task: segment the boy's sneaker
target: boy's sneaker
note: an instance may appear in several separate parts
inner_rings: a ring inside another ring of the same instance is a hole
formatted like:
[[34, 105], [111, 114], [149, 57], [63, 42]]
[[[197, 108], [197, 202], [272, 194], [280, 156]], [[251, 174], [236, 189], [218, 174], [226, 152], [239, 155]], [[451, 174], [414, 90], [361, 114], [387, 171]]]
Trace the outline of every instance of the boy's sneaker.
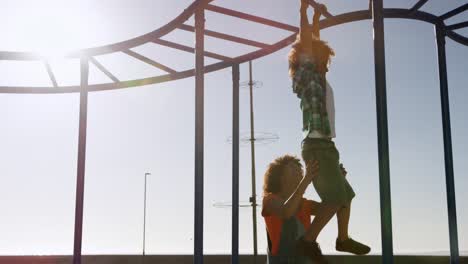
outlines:
[[336, 242], [336, 250], [342, 252], [346, 252], [351, 253], [357, 255], [365, 255], [369, 253], [371, 249], [367, 246], [352, 239], [353, 238], [348, 238], [348, 239], [341, 242], [337, 239]]
[[319, 245], [317, 242], [307, 241], [302, 237], [297, 242], [296, 247], [297, 255], [300, 255], [309, 257], [314, 263], [323, 264], [328, 264], [328, 262], [324, 257], [322, 253]]

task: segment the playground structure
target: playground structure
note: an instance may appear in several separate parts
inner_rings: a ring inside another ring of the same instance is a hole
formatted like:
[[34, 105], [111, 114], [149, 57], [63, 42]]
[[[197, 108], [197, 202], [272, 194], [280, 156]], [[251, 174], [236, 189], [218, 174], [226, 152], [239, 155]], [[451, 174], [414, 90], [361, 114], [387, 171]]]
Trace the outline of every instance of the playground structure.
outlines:
[[[232, 263], [239, 263], [239, 140], [239, 65], [273, 53], [291, 44], [295, 39], [298, 27], [214, 5], [215, 0], [196, 0], [177, 17], [159, 29], [132, 39], [100, 47], [85, 49], [67, 54], [66, 59], [80, 59], [80, 84], [68, 86], [59, 86], [47, 57], [31, 52], [22, 52], [0, 51], [0, 60], [17, 61], [42, 61], [52, 84], [48, 87], [0, 86], [0, 93], [29, 94], [45, 94], [80, 93], [80, 106], [76, 196], [73, 264], [82, 264], [81, 248], [82, 242], [83, 208], [87, 123], [87, 105], [89, 92], [119, 89], [167, 82], [195, 76], [195, 174], [194, 207], [195, 211], [194, 226], [194, 264], [203, 264], [203, 226], [204, 118], [204, 74], [226, 68], [232, 67], [233, 94], [232, 177]], [[468, 47], [468, 38], [456, 32], [456, 30], [468, 27], [468, 21], [447, 25], [444, 21], [468, 10], [468, 4], [463, 5], [444, 14], [437, 16], [419, 9], [430, 0], [419, 0], [409, 9], [383, 8], [383, 0], [370, 0], [369, 9], [336, 15], [329, 13], [324, 14], [325, 19], [319, 22], [321, 29], [361, 20], [373, 20], [377, 120], [380, 192], [382, 249], [382, 262], [386, 264], [393, 263], [392, 223], [391, 208], [386, 85], [386, 73], [384, 35], [384, 18], [420, 20], [434, 25], [436, 34], [441, 100], [449, 230], [451, 264], [459, 263], [458, 243], [450, 116], [445, 45], [446, 37]], [[205, 29], [205, 12], [213, 12], [269, 26], [289, 32], [289, 36], [273, 44], [269, 44]], [[144, 79], [120, 80], [96, 60], [96, 56], [120, 52], [151, 65], [167, 73]], [[178, 71], [133, 51], [130, 49], [148, 43], [164, 46], [178, 50], [195, 54], [195, 69]], [[206, 51], [204, 47], [204, 35], [254, 47], [258, 50], [235, 57]], [[195, 47], [191, 47], [174, 42], [163, 40], [162, 37], [176, 29], [195, 33]], [[109, 83], [88, 85], [90, 62], [109, 78]], [[205, 56], [219, 61], [209, 65], [204, 64]], [[194, 27], [184, 23], [192, 16], [196, 17]], [[309, 0], [312, 6], [316, 5], [315, 1]]]

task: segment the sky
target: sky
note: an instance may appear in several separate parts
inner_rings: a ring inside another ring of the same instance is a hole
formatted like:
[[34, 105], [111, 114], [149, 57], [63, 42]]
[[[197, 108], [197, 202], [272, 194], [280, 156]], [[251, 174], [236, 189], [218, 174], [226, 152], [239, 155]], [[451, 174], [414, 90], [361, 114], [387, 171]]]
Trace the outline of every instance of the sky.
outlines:
[[[142, 254], [144, 173], [150, 171], [147, 188], [146, 254], [193, 254], [194, 142], [194, 78], [188, 78], [172, 82], [113, 91], [90, 93], [89, 98], [83, 237], [83, 254]], [[442, 130], [436, 47], [433, 26], [420, 21], [387, 19], [385, 23], [389, 136], [394, 249], [396, 254], [422, 254], [449, 250]], [[72, 254], [77, 160], [79, 94], [45, 95], [22, 95], [0, 94], [0, 161], [0, 255]], [[349, 173], [347, 177], [357, 194], [353, 202], [350, 229], [351, 236], [370, 245], [374, 254], [381, 253], [376, 116], [372, 36], [372, 23], [368, 20], [341, 25], [322, 31], [322, 38], [327, 40], [336, 52], [328, 77], [335, 94], [337, 145], [342, 160]], [[36, 51], [48, 54], [118, 42], [150, 32], [168, 22], [190, 4], [191, 0], [83, 1], [6, 1], [0, 21], [1, 40], [0, 51]], [[232, 86], [230, 68], [205, 75], [204, 254], [229, 254], [231, 247], [231, 209], [213, 207], [215, 202], [231, 202], [232, 146], [227, 141], [232, 132]], [[274, 133], [280, 140], [256, 148], [256, 191], [260, 202], [264, 169], [274, 158], [286, 154], [300, 155], [301, 115], [298, 99], [292, 92], [288, 71], [287, 48], [253, 62], [254, 79], [264, 84], [253, 91], [256, 132]], [[447, 57], [460, 251], [468, 250], [468, 198], [465, 188], [468, 184], [464, 163], [468, 159], [467, 120], [468, 48], [447, 38]], [[214, 4], [298, 26], [299, 1], [269, 0], [214, 0]], [[287, 32], [207, 12], [206, 28], [269, 43], [287, 37]], [[0, 86], [51, 85], [41, 62], [0, 62]], [[154, 76], [162, 72], [121, 54], [95, 57], [121, 80]], [[132, 49], [178, 70], [193, 68], [194, 57], [150, 44]], [[79, 61], [55, 59], [50, 63], [60, 85], [70, 85], [79, 83]], [[250, 148], [244, 145], [240, 153], [240, 200], [245, 203], [251, 195]], [[253, 248], [251, 208], [240, 208], [240, 254], [252, 254]], [[232, 56], [239, 55], [256, 49], [206, 37], [206, 50]], [[329, 11], [334, 14], [367, 8], [368, 0], [343, 1], [326, 0]], [[336, 218], [332, 220], [317, 239], [325, 253], [334, 253], [334, 241], [337, 235]], [[421, 9], [438, 15], [464, 4], [465, 0], [430, 1]], [[242, 88], [240, 100], [241, 133], [249, 132], [249, 99], [247, 90]], [[176, 31], [162, 38], [193, 46], [193, 33]], [[258, 253], [265, 253], [266, 245], [265, 225], [258, 209]], [[110, 81], [95, 68], [90, 67], [90, 83], [102, 83]], [[385, 7], [410, 7], [417, 1], [385, 0]], [[448, 24], [466, 21], [466, 12], [447, 21]], [[248, 64], [241, 64], [241, 81], [247, 81]], [[304, 195], [311, 199], [320, 200], [311, 186]], [[468, 29], [456, 31], [468, 36]], [[207, 59], [207, 64], [217, 60]]]

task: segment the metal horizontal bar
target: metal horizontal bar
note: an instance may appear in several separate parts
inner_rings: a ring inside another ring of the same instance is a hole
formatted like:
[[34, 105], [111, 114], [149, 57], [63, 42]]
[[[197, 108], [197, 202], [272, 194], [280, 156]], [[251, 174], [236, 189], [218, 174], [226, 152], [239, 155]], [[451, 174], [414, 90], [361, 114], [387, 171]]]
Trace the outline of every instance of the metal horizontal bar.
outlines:
[[124, 53], [139, 60], [151, 65], [162, 70], [172, 74], [175, 73], [177, 73], [178, 72], [166, 66], [151, 59], [140, 54], [130, 50], [125, 50], [127, 51], [121, 51]]
[[111, 73], [101, 64], [95, 59], [96, 58], [91, 57], [89, 58], [93, 65], [94, 65], [109, 78], [114, 82], [116, 83], [120, 80]]
[[58, 87], [58, 86], [55, 76], [49, 63], [46, 59], [44, 62], [44, 64], [45, 66], [50, 79], [54, 88]]
[[371, 11], [369, 10], [362, 10], [344, 14], [342, 14], [335, 16], [331, 19], [325, 19], [320, 21], [319, 23], [320, 29], [323, 29], [334, 26], [347, 23], [352, 22], [363, 20], [371, 19]]
[[[130, 49], [131, 48], [150, 42], [163, 36], [171, 32], [187, 20], [197, 8], [213, 1], [214, 0], [196, 0], [177, 17], [173, 20], [164, 26], [147, 34], [125, 41], [103, 46], [75, 51], [65, 55], [66, 58], [77, 58], [81, 56], [93, 56], [112, 53]], [[229, 15], [238, 17], [256, 22], [294, 32], [298, 30], [296, 27], [271, 20], [250, 15], [224, 8], [207, 4], [206, 10], [222, 13]], [[45, 58], [36, 52], [22, 52], [0, 51], [0, 60], [41, 60]], [[448, 18], [464, 11], [468, 8], [468, 4], [464, 4], [464, 5], [441, 16], [442, 20]], [[399, 9], [401, 13], [409, 13], [407, 9]], [[457, 36], [456, 39], [463, 39], [463, 36]], [[335, 23], [326, 22], [330, 24], [337, 24]], [[411, 17], [402, 17], [406, 19]], [[465, 44], [462, 40], [460, 43]]]
[[446, 26], [446, 29], [449, 30], [455, 30], [463, 28], [468, 27], [468, 21], [466, 21], [464, 22], [458, 23]]
[[23, 52], [5, 51], [0, 51], [0, 60], [19, 61], [29, 60], [36, 61], [44, 60], [46, 58], [45, 57], [33, 52]]
[[391, 8], [389, 8], [384, 10], [385, 18], [395, 18], [408, 19], [412, 19], [424, 21], [434, 24], [438, 23], [439, 19], [438, 17], [432, 14], [425, 12], [421, 11], [417, 11], [412, 13], [408, 13], [405, 9]]
[[268, 19], [248, 14], [230, 9], [209, 4], [208, 4], [205, 9], [210, 11], [219, 13], [235, 17], [254, 22], [286, 30], [294, 32], [298, 31], [297, 27], [296, 27], [286, 24]]
[[438, 19], [445, 20], [456, 15], [465, 11], [468, 10], [468, 3], [465, 4], [455, 9], [444, 14], [438, 17], [440, 18]]
[[[171, 48], [180, 50], [195, 54], [195, 48], [184, 45], [177, 43], [161, 39], [156, 39], [158, 40], [153, 40], [152, 42], [159, 45], [166, 46]], [[207, 51], [203, 51], [204, 56], [212, 58], [219, 60], [226, 61], [232, 60], [232, 58], [230, 57], [211, 52]]]
[[[327, 11], [325, 12], [324, 12], [321, 14], [327, 18], [331, 18], [329, 19], [333, 18], [333, 15]], [[309, 0], [310, 5], [315, 8], [319, 7], [317, 2], [316, 2], [313, 0]]]
[[[112, 83], [89, 85], [89, 92], [119, 89], [161, 83], [191, 77], [194, 75], [194, 69], [184, 71], [178, 72], [174, 74], [168, 74], [146, 78], [124, 81], [117, 83]], [[205, 73], [213, 72], [219, 70], [229, 67], [237, 63], [242, 63], [260, 58], [267, 55], [284, 48], [291, 44], [296, 39], [296, 32], [278, 42], [272, 45], [268, 48], [262, 49], [225, 61], [220, 62], [206, 66], [204, 70]], [[23, 94], [48, 94], [71, 93], [79, 92], [79, 86], [63, 86], [53, 89], [50, 87], [22, 87], [0, 86], [0, 94], [4, 93]], [[369, 10], [361, 10], [338, 15], [331, 19], [325, 19], [320, 22], [320, 28], [323, 29], [342, 24], [369, 19], [371, 19], [371, 14]], [[421, 11], [417, 11], [413, 13], [409, 13], [407, 9], [385, 9], [384, 14], [385, 18], [397, 18], [418, 20], [428, 22], [434, 24], [439, 21], [437, 16]], [[468, 46], [468, 38], [461, 35], [453, 31], [447, 31], [446, 33], [449, 38], [463, 45]], [[164, 40], [151, 40], [157, 44], [165, 45]], [[179, 45], [186, 48], [187, 47], [174, 43], [175, 45]]]
[[[168, 74], [147, 78], [124, 81], [118, 83], [96, 84], [88, 86], [88, 92], [112, 90], [128, 88], [160, 83], [177, 80], [194, 76], [194, 69], [190, 69], [172, 74]], [[285, 47], [294, 41], [297, 34], [293, 34], [274, 44], [269, 49], [261, 49], [233, 59], [230, 61], [223, 61], [209, 65], [204, 67], [204, 74], [214, 72], [231, 66], [235, 64], [239, 64], [247, 61], [256, 59], [270, 54], [280, 49]], [[80, 91], [80, 86], [63, 86], [56, 89], [50, 89], [50, 87], [0, 87], [0, 93], [31, 94], [46, 94], [69, 93], [75, 93]]]
[[448, 37], [454, 41], [455, 41], [466, 46], [468, 46], [468, 37], [465, 37], [453, 31], [447, 31], [446, 33]]
[[[255, 41], [252, 40], [239, 37], [218, 32], [209, 30], [205, 30], [205, 35], [213, 37], [230, 41], [246, 45], [253, 46], [261, 48], [266, 48], [270, 45], [261, 42]], [[179, 27], [179, 28], [190, 32], [195, 32], [195, 28], [194, 27], [189, 25], [184, 24]]]
[[152, 39], [159, 38], [166, 35], [171, 32], [175, 29], [181, 24], [188, 20], [194, 13], [198, 8], [207, 4], [215, 0], [196, 0], [186, 8], [183, 12], [171, 21], [165, 25], [151, 32], [135, 38], [121, 42], [116, 43], [109, 45], [98, 47], [86, 49], [70, 53], [68, 56], [71, 57], [79, 57], [83, 55], [89, 56], [93, 56], [123, 51], [139, 46], [152, 41]]
[[[157, 39], [152, 41], [154, 43], [159, 45], [166, 46], [171, 48], [180, 50], [185, 51], [191, 53], [195, 53], [195, 49], [191, 47], [176, 43], [161, 39]], [[211, 52], [205, 51], [204, 52], [204, 56], [224, 61], [229, 61], [233, 59], [230, 57]]]
[[422, 6], [428, 2], [428, 0], [421, 0], [417, 2], [410, 10], [410, 12], [413, 12], [420, 9]]
[[[84, 49], [71, 52], [64, 55], [67, 58], [79, 58], [83, 56], [94, 56], [118, 52], [130, 49], [152, 41], [152, 39], [159, 38], [166, 35], [171, 32], [191, 17], [196, 9], [209, 3], [215, 0], [196, 0], [185, 9], [181, 14], [165, 25], [153, 31], [135, 38], [116, 43], [111, 44], [98, 47]], [[42, 55], [35, 52], [18, 52], [0, 51], [0, 60], [39, 60], [44, 59]]]

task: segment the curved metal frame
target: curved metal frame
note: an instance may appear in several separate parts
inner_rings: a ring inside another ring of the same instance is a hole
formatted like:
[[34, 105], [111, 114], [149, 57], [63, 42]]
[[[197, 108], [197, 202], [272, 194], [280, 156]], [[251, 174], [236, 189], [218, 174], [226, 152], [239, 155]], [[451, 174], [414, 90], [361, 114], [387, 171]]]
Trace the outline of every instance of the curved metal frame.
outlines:
[[[135, 87], [172, 81], [195, 76], [195, 69], [180, 71], [170, 69], [129, 49], [149, 43], [169, 47], [187, 52], [194, 52], [194, 48], [160, 39], [171, 32], [178, 29], [190, 31], [194, 31], [194, 27], [184, 24], [195, 12], [199, 8], [214, 12], [236, 17], [250, 21], [293, 32], [291, 35], [271, 45], [237, 37], [222, 33], [206, 30], [205, 35], [260, 48], [261, 49], [233, 58], [204, 51], [204, 56], [217, 59], [222, 61], [205, 66], [205, 73], [213, 72], [239, 64], [260, 58], [275, 52], [289, 45], [295, 38], [298, 28], [293, 26], [256, 16], [228, 9], [210, 4], [213, 0], [196, 0], [176, 18], [164, 26], [152, 32], [129, 40], [100, 47], [85, 49], [67, 54], [64, 58], [76, 59], [87, 57], [100, 70], [112, 80], [112, 82], [100, 84], [88, 85], [88, 91], [92, 92]], [[136, 59], [168, 72], [167, 74], [144, 78], [121, 81], [106, 69], [96, 60], [96, 56], [119, 52], [124, 53]], [[441, 26], [447, 37], [463, 45], [468, 46], [468, 38], [454, 31], [468, 26], [468, 21], [451, 25], [444, 25], [445, 20], [468, 9], [468, 3], [458, 8], [441, 16], [437, 16], [413, 8], [409, 9], [389, 8], [383, 10], [384, 18], [394, 18], [418, 20]], [[0, 51], [0, 60], [19, 61], [44, 61], [46, 68], [51, 80], [52, 86], [44, 87], [0, 86], [0, 93], [37, 94], [72, 93], [80, 92], [80, 85], [64, 86], [58, 85], [52, 70], [47, 61], [47, 57], [41, 56], [40, 53]], [[321, 29], [357, 21], [373, 19], [371, 9], [367, 10], [355, 11], [334, 16], [330, 15], [320, 22]]]
[[[74, 251], [73, 264], [81, 264], [81, 252], [86, 144], [87, 100], [89, 92], [119, 89], [161, 83], [195, 76], [196, 101], [195, 122], [195, 174], [194, 263], [203, 264], [203, 181], [204, 101], [204, 74], [229, 67], [233, 68], [233, 176], [232, 255], [232, 263], [238, 263], [239, 259], [238, 249], [239, 215], [238, 209], [239, 195], [239, 64], [271, 54], [289, 45], [294, 41], [299, 28], [294, 26], [210, 4], [215, 0], [196, 0], [173, 20], [159, 29], [132, 39], [108, 45], [71, 52], [63, 57], [70, 59], [80, 59], [81, 85], [59, 86], [47, 58], [37, 53], [0, 51], [0, 60], [21, 61], [42, 61], [51, 81], [51, 86], [41, 87], [0, 86], [0, 93], [25, 94], [43, 94], [80, 93], [80, 108], [78, 154], [77, 185], [76, 197]], [[468, 38], [454, 31], [468, 26], [468, 21], [449, 25], [445, 25], [445, 20], [468, 10], [468, 3], [439, 16], [418, 10], [429, 0], [419, 0], [411, 9], [383, 8], [383, 0], [370, 0], [369, 9], [341, 14], [335, 16], [327, 12], [324, 20], [320, 21], [320, 29], [356, 21], [373, 19], [374, 29], [374, 46], [376, 89], [376, 104], [378, 133], [382, 242], [383, 263], [388, 264], [393, 263], [389, 159], [385, 69], [384, 18], [394, 18], [418, 20], [435, 25], [438, 56], [442, 114], [449, 228], [451, 260], [452, 264], [458, 263], [458, 234], [457, 230], [449, 103], [445, 46], [445, 36], [463, 45], [468, 46]], [[268, 44], [223, 33], [205, 29], [205, 11], [214, 12], [230, 16], [292, 32], [289, 36], [273, 44]], [[96, 56], [120, 52], [167, 72], [167, 74], [139, 79], [121, 81], [96, 60]], [[195, 53], [195, 69], [177, 71], [131, 50], [136, 47], [148, 43], [152, 43], [186, 52]], [[259, 48], [260, 49], [234, 58], [204, 50], [204, 35]], [[195, 32], [195, 48], [160, 39], [176, 29]], [[88, 85], [89, 62], [93, 64], [113, 82]], [[221, 61], [204, 66], [204, 57], [210, 57]], [[195, 14], [195, 26], [183, 24]], [[318, 5], [314, 0], [308, 0], [312, 6]]]

